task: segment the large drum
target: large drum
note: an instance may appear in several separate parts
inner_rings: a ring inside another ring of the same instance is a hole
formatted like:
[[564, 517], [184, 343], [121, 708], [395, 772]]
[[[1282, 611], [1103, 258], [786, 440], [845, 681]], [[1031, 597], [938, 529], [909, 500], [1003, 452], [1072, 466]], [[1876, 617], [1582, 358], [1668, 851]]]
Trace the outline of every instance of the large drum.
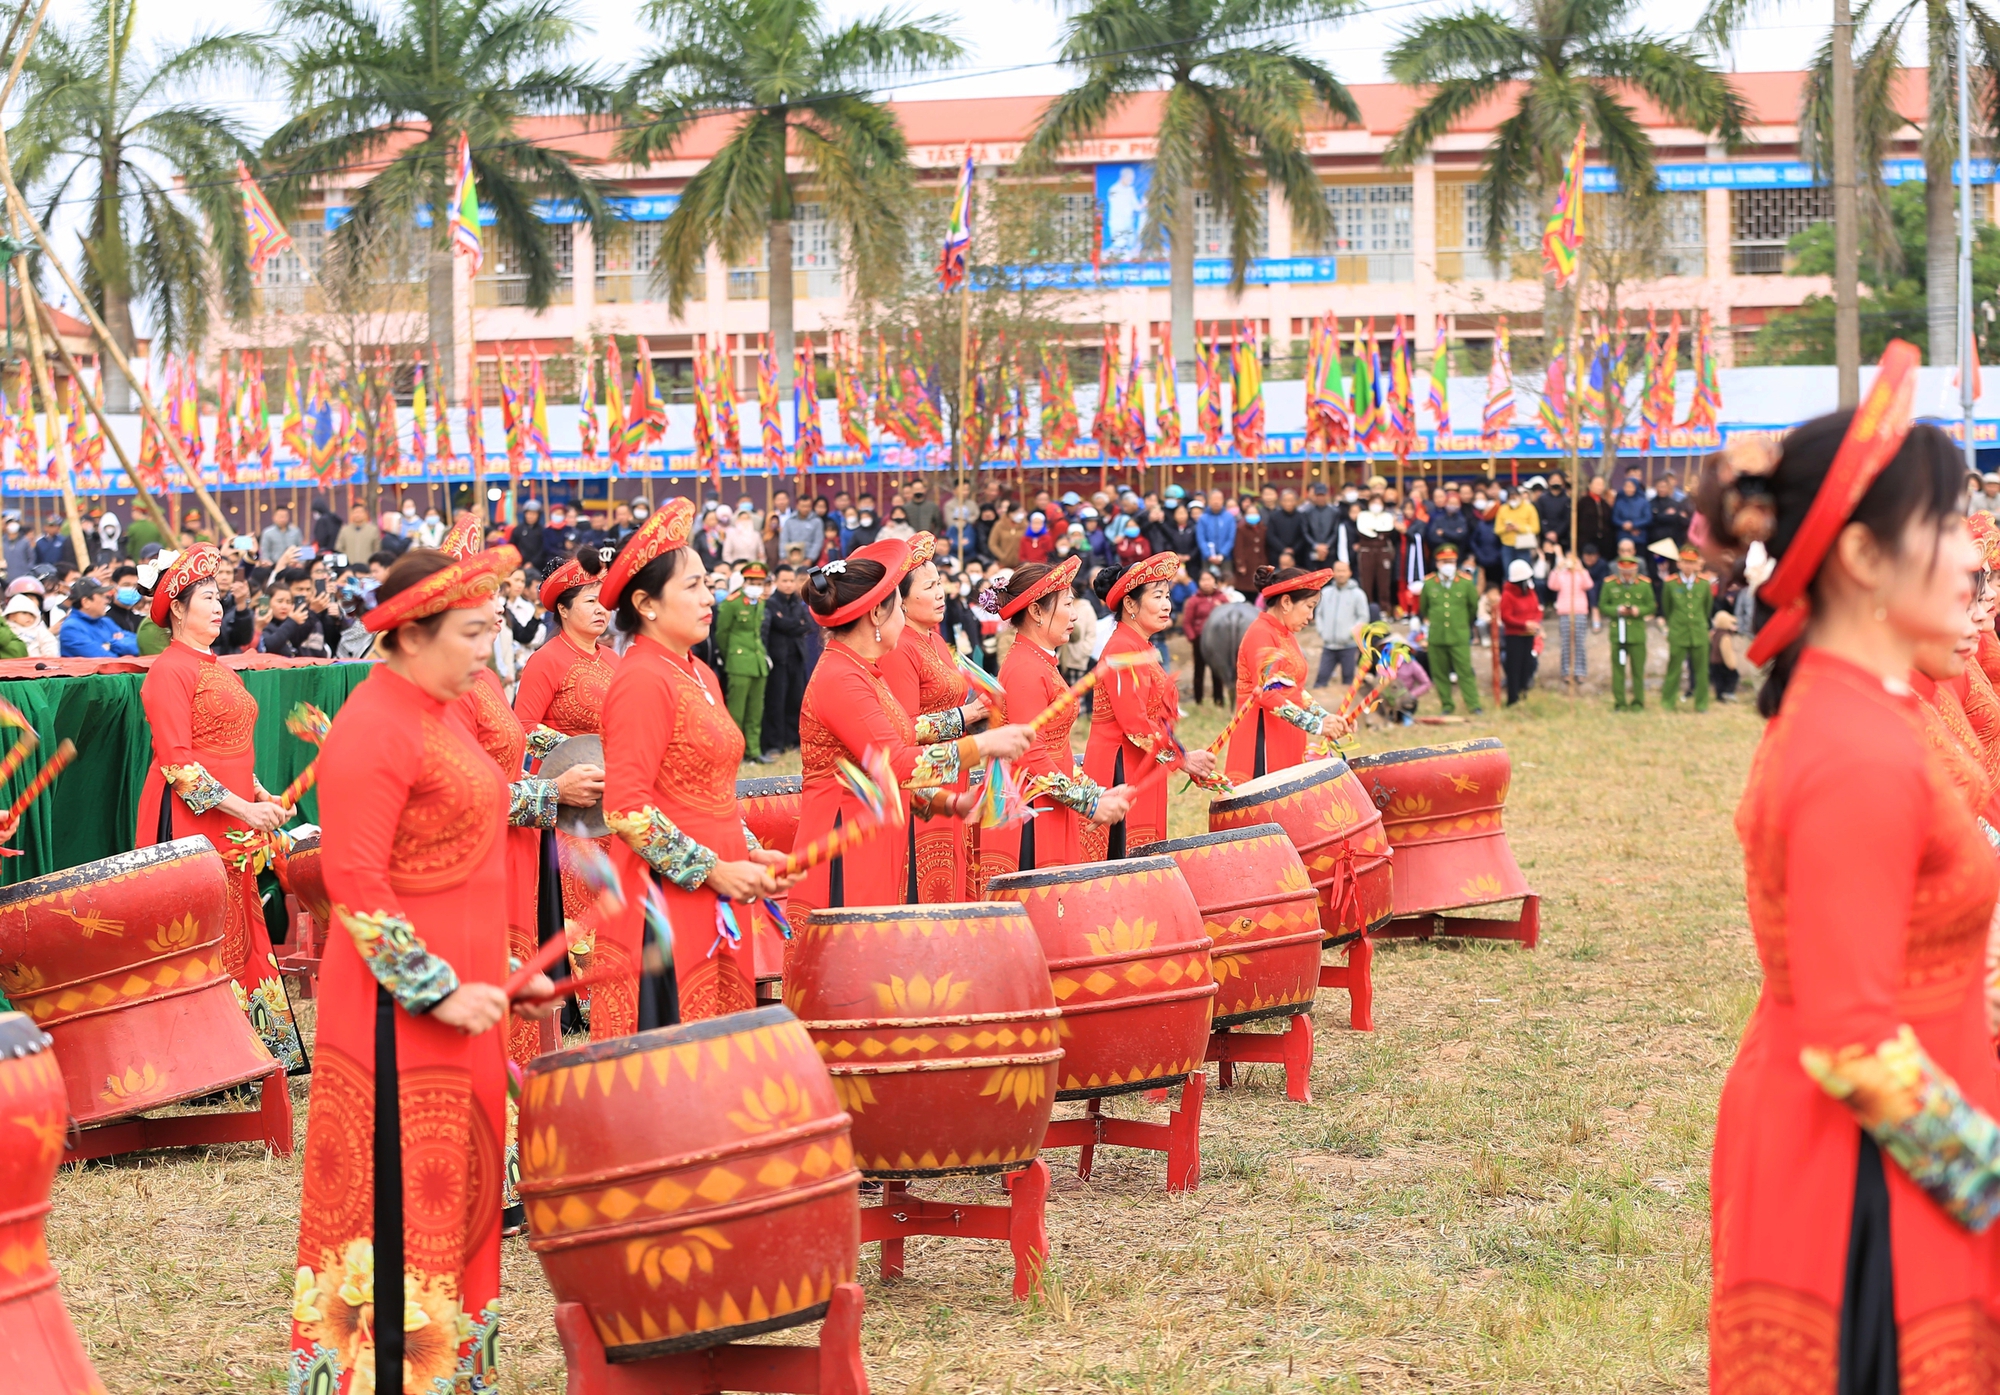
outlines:
[[1048, 962], [1064, 1051], [1057, 1099], [1081, 1099], [1173, 1085], [1202, 1067], [1217, 990], [1201, 913], [1173, 857], [1148, 855], [1113, 863], [1085, 864], [997, 876], [988, 885], [989, 899], [1017, 901], [1026, 909]]
[[28, 1392], [103, 1392], [57, 1291], [57, 1274], [48, 1261], [45, 1230], [53, 1178], [63, 1158], [68, 1109], [65, 1086], [50, 1037], [20, 1012], [0, 1012], [0, 1391]]
[[1057, 1090], [1059, 1015], [1042, 946], [1026, 912], [1014, 903], [950, 903], [814, 911], [797, 933], [784, 1003], [805, 1023], [849, 1115], [857, 1164], [867, 1175], [896, 1178], [1014, 1170], [1029, 1165], [1041, 1147]]
[[859, 1245], [858, 1185], [846, 1116], [806, 1029], [783, 1007], [769, 1007], [637, 1034], [540, 1056], [527, 1067], [519, 1118], [521, 1193], [537, 1252], [557, 1302], [583, 1304], [613, 1363], [715, 1345], [823, 1318], [834, 1286], [855, 1279]]
[[1146, 855], [1170, 855], [1180, 868], [1204, 920], [1207, 935], [1213, 941], [1212, 970], [1218, 986], [1212, 1026], [1219, 1029], [1265, 1018], [1294, 1016], [1311, 1011], [1318, 986], [1322, 937], [1317, 893], [1290, 838], [1277, 825], [1259, 825], [1148, 845]]
[[1502, 741], [1489, 737], [1439, 747], [1421, 747], [1357, 758], [1352, 766], [1382, 817], [1387, 836], [1395, 851], [1394, 914], [1402, 917], [1523, 899], [1533, 895], [1504, 835], [1503, 814], [1512, 769]]
[[325, 886], [323, 866], [321, 862], [319, 832], [315, 830], [294, 839], [292, 849], [274, 865], [274, 869], [284, 890], [296, 898], [314, 920], [316, 936], [324, 937], [331, 920], [331, 902]]
[[793, 776], [739, 780], [735, 789], [744, 823], [762, 846], [768, 849], [790, 853], [794, 848], [802, 807], [802, 776]]
[[230, 885], [224, 861], [204, 837], [189, 836], [0, 888], [0, 983], [13, 1003], [54, 1038], [74, 1120], [85, 1127], [263, 1078], [278, 1068], [245, 1014], [263, 1006], [241, 1002], [240, 990], [221, 964]]
[[1321, 926], [1328, 940], [1348, 939], [1386, 924], [1392, 914], [1391, 851], [1381, 816], [1346, 761], [1334, 758], [1288, 768], [1236, 785], [1234, 794], [1210, 804], [1211, 831], [1277, 824], [1290, 837], [1319, 896]]

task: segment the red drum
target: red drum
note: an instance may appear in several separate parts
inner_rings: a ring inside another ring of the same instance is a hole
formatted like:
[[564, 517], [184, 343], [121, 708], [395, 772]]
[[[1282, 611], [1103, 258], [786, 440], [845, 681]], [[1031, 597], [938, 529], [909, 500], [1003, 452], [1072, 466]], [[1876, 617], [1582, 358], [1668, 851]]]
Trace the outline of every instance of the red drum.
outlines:
[[736, 792], [743, 821], [764, 848], [790, 853], [793, 849], [801, 816], [802, 798], [802, 777], [795, 775], [737, 781]]
[[807, 1026], [849, 1115], [857, 1164], [869, 1176], [905, 1178], [972, 1172], [1006, 1172], [1027, 1166], [1038, 1155], [1057, 1090], [1059, 1014], [1040, 942], [1026, 912], [1014, 903], [952, 903], [814, 911], [797, 933], [784, 1002]]
[[1394, 914], [1403, 917], [1527, 898], [1533, 895], [1510, 848], [1502, 824], [1511, 773], [1510, 761], [1500, 739], [1488, 737], [1437, 747], [1421, 747], [1357, 758], [1352, 765], [1382, 817], [1395, 854]]
[[1345, 761], [1335, 758], [1288, 768], [1236, 785], [1234, 794], [1210, 804], [1211, 831], [1277, 824], [1290, 837], [1319, 895], [1321, 925], [1327, 939], [1347, 939], [1385, 924], [1392, 914], [1391, 849], [1378, 812], [1362, 784]]
[[20, 1012], [0, 1012], [0, 1391], [27, 1392], [103, 1392], [58, 1293], [56, 1272], [49, 1263], [44, 1227], [54, 1175], [62, 1160], [69, 1111], [63, 1079], [50, 1037]]
[[1201, 913], [1173, 857], [1148, 855], [1113, 863], [1083, 864], [993, 877], [988, 886], [989, 899], [1018, 901], [1027, 910], [1048, 961], [1064, 1050], [1058, 1099], [1082, 1099], [1172, 1085], [1202, 1068], [1217, 990]]
[[1322, 937], [1317, 893], [1292, 842], [1281, 827], [1267, 824], [1151, 844], [1145, 854], [1171, 856], [1179, 867], [1202, 914], [1207, 935], [1213, 940], [1212, 967], [1219, 990], [1214, 1006], [1213, 1027], [1220, 1029], [1263, 1018], [1294, 1016], [1311, 1010], [1318, 986]]
[[835, 1286], [855, 1279], [859, 1245], [858, 1185], [846, 1116], [805, 1027], [782, 1007], [766, 1007], [542, 1055], [527, 1067], [519, 1117], [520, 1192], [538, 1253], [557, 1303], [581, 1303], [614, 1364], [711, 1346], [823, 1318]]
[[325, 886], [320, 854], [319, 833], [315, 831], [295, 839], [291, 850], [274, 868], [285, 891], [294, 896], [313, 918], [317, 935], [324, 936], [331, 919], [331, 903]]
[[278, 1068], [245, 1013], [256, 1011], [221, 965], [229, 887], [226, 864], [206, 839], [197, 834], [0, 888], [0, 983], [13, 1003], [54, 1038], [74, 1119], [85, 1127], [266, 1077]]

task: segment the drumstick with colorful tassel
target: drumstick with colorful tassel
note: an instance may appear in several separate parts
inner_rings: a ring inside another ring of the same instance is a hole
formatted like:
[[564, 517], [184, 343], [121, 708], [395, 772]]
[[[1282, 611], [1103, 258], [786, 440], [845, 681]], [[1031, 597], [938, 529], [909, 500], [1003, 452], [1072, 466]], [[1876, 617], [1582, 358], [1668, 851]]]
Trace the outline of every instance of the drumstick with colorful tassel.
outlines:
[[52, 757], [0, 819], [0, 827], [15, 827], [28, 806], [51, 785], [76, 755], [76, 745], [66, 737], [61, 741]]
[[[322, 747], [330, 728], [330, 717], [326, 712], [310, 702], [299, 702], [287, 715], [284, 726], [296, 737], [316, 747]], [[316, 782], [316, 756], [274, 801], [289, 813]]]
[[1116, 655], [1099, 661], [1095, 667], [1084, 674], [1046, 708], [1027, 723], [1030, 733], [1039, 734], [1042, 729], [1080, 704], [1083, 697], [1107, 674], [1120, 672], [1155, 660], [1151, 651]]
[[14, 775], [39, 745], [39, 735], [21, 712], [10, 703], [0, 700], [0, 726], [12, 727], [21, 731], [21, 736], [0, 763], [0, 787]]
[[838, 762], [838, 776], [863, 804], [869, 817], [845, 824], [791, 854], [778, 870], [778, 876], [793, 876], [852, 850], [892, 823], [901, 825], [904, 815], [900, 786], [883, 753], [871, 752], [864, 758], [868, 770], [843, 759]]
[[564, 958], [578, 933], [601, 928], [603, 922], [622, 912], [625, 902], [622, 887], [610, 860], [596, 844], [578, 840], [576, 871], [596, 897], [592, 912], [583, 923], [565, 921], [563, 928], [541, 945], [502, 985], [509, 998], [517, 997], [534, 977], [547, 971]]

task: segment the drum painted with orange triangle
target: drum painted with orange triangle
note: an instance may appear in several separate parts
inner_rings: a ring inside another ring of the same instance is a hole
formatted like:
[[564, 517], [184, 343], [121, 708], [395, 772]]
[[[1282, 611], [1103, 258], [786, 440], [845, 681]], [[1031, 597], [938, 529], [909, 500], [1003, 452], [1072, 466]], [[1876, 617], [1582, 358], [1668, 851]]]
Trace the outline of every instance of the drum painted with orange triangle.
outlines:
[[821, 910], [797, 928], [784, 1003], [806, 1024], [849, 1114], [857, 1165], [870, 1176], [905, 1178], [972, 1172], [1006, 1172], [1027, 1166], [1039, 1152], [1055, 1099], [1061, 1057], [1057, 1007], [1040, 942], [1026, 912], [1018, 904], [998, 902]]
[[1438, 747], [1421, 747], [1357, 758], [1352, 766], [1382, 818], [1395, 854], [1394, 911], [1398, 917], [1512, 901], [1532, 895], [1504, 832], [1504, 809], [1511, 778], [1511, 762], [1501, 740], [1489, 737]]
[[1206, 933], [1213, 942], [1212, 965], [1218, 988], [1212, 1025], [1218, 1029], [1266, 1018], [1293, 1016], [1311, 1010], [1318, 986], [1322, 939], [1318, 895], [1293, 844], [1282, 828], [1268, 823], [1147, 845], [1145, 854], [1174, 857], [1203, 916]]
[[223, 968], [230, 888], [225, 862], [205, 838], [191, 835], [0, 888], [0, 983], [12, 1003], [54, 1039], [75, 1123], [86, 1127], [266, 1077], [279, 1067], [253, 1028], [235, 980]]
[[1289, 835], [1319, 895], [1322, 928], [1327, 938], [1348, 937], [1385, 924], [1393, 911], [1391, 850], [1381, 817], [1362, 784], [1345, 761], [1335, 758], [1288, 768], [1237, 785], [1233, 794], [1210, 804], [1211, 831], [1277, 824]]
[[802, 776], [793, 776], [738, 780], [736, 790], [742, 819], [759, 844], [767, 849], [790, 853], [793, 849], [802, 809]]
[[0, 1243], [0, 1391], [62, 1395], [102, 1395], [104, 1388], [97, 1378], [57, 1290], [57, 1274], [49, 1262], [45, 1233], [53, 1178], [62, 1160], [69, 1110], [63, 1077], [49, 1036], [22, 1012], [0, 1012]]
[[288, 852], [274, 864], [274, 869], [285, 891], [294, 896], [314, 919], [316, 933], [323, 936], [331, 923], [331, 902], [325, 887], [318, 832], [299, 837]]
[[1116, 862], [1083, 864], [993, 877], [988, 886], [988, 899], [1016, 901], [1026, 909], [1046, 957], [1060, 1020], [1062, 1058], [1057, 1099], [1080, 1099], [1172, 1085], [1202, 1068], [1217, 990], [1201, 913], [1173, 857], [1147, 855]]
[[834, 1286], [855, 1279], [859, 1246], [858, 1184], [846, 1115], [804, 1025], [776, 1006], [664, 1028], [543, 1055], [527, 1067], [519, 1112], [520, 1191], [536, 1251], [557, 1303], [581, 1303], [614, 1363], [703, 1348], [825, 1317]]

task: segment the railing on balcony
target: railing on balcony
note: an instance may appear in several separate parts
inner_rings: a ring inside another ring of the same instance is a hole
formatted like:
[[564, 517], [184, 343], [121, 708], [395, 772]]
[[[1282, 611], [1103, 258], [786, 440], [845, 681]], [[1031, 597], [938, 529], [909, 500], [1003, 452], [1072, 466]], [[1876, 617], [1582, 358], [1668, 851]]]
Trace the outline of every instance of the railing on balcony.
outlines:
[[1411, 252], [1341, 252], [1337, 254], [1336, 284], [1386, 284], [1411, 282], [1414, 278], [1414, 260]]
[[[527, 302], [527, 277], [520, 275], [481, 276], [475, 282], [475, 306], [484, 308], [525, 306]], [[569, 301], [573, 295], [573, 285], [571, 276], [564, 275], [557, 278], [550, 303], [554, 305]]]
[[[842, 274], [838, 268], [816, 268], [807, 270], [795, 270], [792, 274], [794, 299], [838, 298], [843, 292]], [[728, 299], [753, 301], [768, 299], [769, 273], [764, 270], [745, 270], [731, 269], [728, 274]]]
[[[630, 271], [600, 271], [595, 276], [595, 300], [601, 304], [641, 303], [666, 300], [664, 289], [655, 289], [654, 272], [634, 270]], [[705, 276], [696, 276], [689, 289], [687, 299], [691, 301], [704, 301], [706, 294]]]
[[1732, 245], [1732, 273], [1738, 275], [1780, 275], [1786, 272], [1789, 260], [1786, 242], [1737, 242]]

